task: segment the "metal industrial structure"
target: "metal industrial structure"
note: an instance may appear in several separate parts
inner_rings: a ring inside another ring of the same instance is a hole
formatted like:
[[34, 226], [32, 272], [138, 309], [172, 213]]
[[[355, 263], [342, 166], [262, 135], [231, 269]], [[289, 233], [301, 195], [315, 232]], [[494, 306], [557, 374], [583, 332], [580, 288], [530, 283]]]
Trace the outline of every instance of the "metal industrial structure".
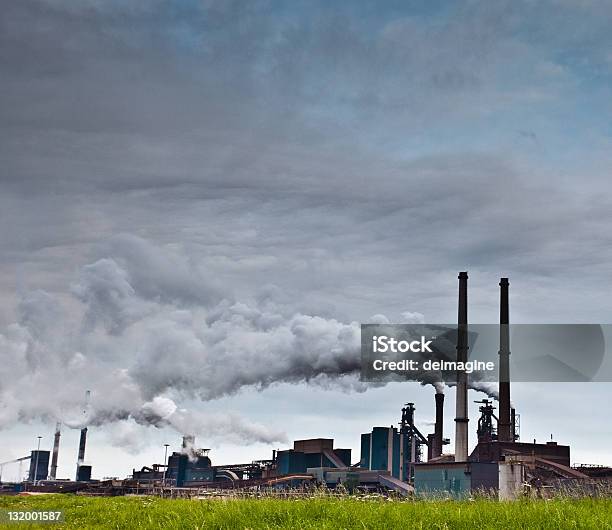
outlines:
[[[233, 488], [307, 489], [317, 484], [333, 488], [342, 485], [349, 489], [395, 491], [402, 495], [440, 493], [461, 497], [483, 489], [497, 491], [501, 498], [511, 498], [528, 485], [557, 484], [567, 480], [588, 482], [592, 477], [612, 479], [612, 469], [599, 466], [570, 467], [570, 447], [551, 441], [543, 444], [520, 442], [519, 417], [510, 401], [509, 278], [500, 278], [499, 395], [497, 407], [488, 399], [478, 400], [480, 416], [476, 426], [477, 444], [469, 453], [468, 376], [464, 371], [457, 372], [455, 414], [455, 454], [443, 454], [443, 447], [451, 442], [444, 435], [444, 394], [438, 390], [435, 395], [435, 421], [433, 433], [424, 435], [415, 424], [415, 405], [407, 402], [402, 409], [399, 427], [373, 427], [371, 431], [361, 435], [360, 461], [351, 465], [351, 449], [334, 448], [334, 440], [329, 438], [296, 440], [291, 449], [275, 450], [270, 460], [259, 460], [244, 464], [213, 465], [207, 449], [196, 449], [194, 435], [185, 435], [180, 450], [167, 455], [168, 444], [164, 444], [164, 463], [143, 467], [124, 480], [91, 480], [91, 466], [84, 465], [88, 428], [84, 426], [80, 433], [75, 481], [57, 480], [57, 471], [61, 424], [56, 425], [52, 454], [39, 448], [27, 456], [0, 464], [0, 487], [4, 465], [31, 461], [27, 487], [43, 491], [83, 491], [112, 495], [138, 492], [184, 494], [204, 488], [226, 489]], [[459, 280], [456, 355], [460, 363], [468, 360], [468, 273], [459, 272]], [[86, 421], [90, 394], [88, 390], [83, 413]]]

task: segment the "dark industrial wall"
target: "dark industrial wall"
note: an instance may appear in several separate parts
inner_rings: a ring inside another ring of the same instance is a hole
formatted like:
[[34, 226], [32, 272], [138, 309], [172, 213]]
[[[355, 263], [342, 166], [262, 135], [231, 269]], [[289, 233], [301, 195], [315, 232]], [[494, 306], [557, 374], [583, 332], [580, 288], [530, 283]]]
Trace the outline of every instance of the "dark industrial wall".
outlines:
[[334, 440], [332, 439], [316, 438], [318, 439], [312, 439], [298, 440], [294, 441], [294, 451], [299, 451], [307, 454], [310, 453], [322, 453], [327, 450], [332, 452]]
[[[47, 480], [48, 472], [50, 457], [50, 451], [34, 450], [31, 453], [30, 465], [28, 477], [29, 481]], [[37, 456], [38, 458], [38, 466], [37, 463]], [[35, 469], [36, 471], [36, 477], [35, 474]]]
[[352, 453], [351, 449], [334, 449], [334, 454], [341, 460], [344, 465], [348, 467], [351, 466], [351, 453]]
[[471, 477], [471, 488], [472, 492], [479, 492], [488, 493], [492, 491], [496, 491], [499, 487], [499, 463], [470, 463]]
[[[399, 478], [402, 465], [400, 447], [402, 435], [405, 437], [405, 452], [408, 445], [407, 438], [399, 432], [394, 427], [374, 427], [371, 433], [361, 434], [361, 467], [372, 470], [389, 470], [392, 476]], [[407, 457], [410, 453], [404, 453]]]
[[87, 482], [91, 480], [91, 478], [92, 466], [88, 465], [82, 465], [78, 467], [77, 476], [77, 481], [82, 481]]
[[539, 444], [514, 442], [504, 442], [495, 441], [487, 443], [479, 443], [475, 448], [470, 457], [470, 461], [477, 462], [497, 462], [503, 460], [506, 455], [510, 456], [514, 455], [533, 456], [551, 461], [569, 467], [570, 465], [570, 447], [553, 443]]
[[[296, 473], [303, 473], [306, 469], [305, 456], [302, 452], [291, 450], [286, 450], [284, 451], [278, 451], [277, 456], [278, 474], [281, 475]], [[310, 467], [316, 467], [315, 465]]]
[[360, 455], [361, 453], [360, 465], [362, 468], [369, 469], [370, 467], [370, 453], [371, 433], [361, 434], [361, 448]]

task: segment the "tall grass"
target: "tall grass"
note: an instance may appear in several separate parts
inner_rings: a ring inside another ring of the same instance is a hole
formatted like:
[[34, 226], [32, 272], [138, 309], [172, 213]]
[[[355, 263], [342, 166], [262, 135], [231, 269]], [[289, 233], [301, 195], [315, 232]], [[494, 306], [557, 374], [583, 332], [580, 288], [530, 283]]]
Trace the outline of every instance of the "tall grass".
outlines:
[[[154, 528], [187, 529], [215, 528], [220, 529], [275, 528], [325, 529], [330, 528], [379, 528], [383, 529], [414, 528], [587, 528], [612, 529], [612, 499], [597, 498], [537, 500], [522, 500], [510, 502], [500, 502], [488, 499], [478, 499], [467, 501], [366, 499], [353, 497], [332, 497], [318, 496], [310, 498], [285, 499], [271, 498], [251, 499], [237, 498], [196, 500], [137, 497], [96, 498], [68, 495], [49, 495], [33, 497], [0, 497], [0, 510], [63, 510], [66, 518], [61, 528], [122, 528], [131, 529]], [[22, 523], [16, 528], [27, 528]]]

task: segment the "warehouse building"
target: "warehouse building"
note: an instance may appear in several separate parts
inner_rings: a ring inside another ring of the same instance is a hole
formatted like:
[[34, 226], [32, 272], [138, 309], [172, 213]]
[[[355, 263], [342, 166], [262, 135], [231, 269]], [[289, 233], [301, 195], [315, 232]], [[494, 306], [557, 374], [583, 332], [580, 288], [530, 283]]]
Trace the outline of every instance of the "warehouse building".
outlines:
[[326, 467], [337, 468], [351, 467], [351, 449], [333, 449], [334, 439], [317, 438], [317, 439], [295, 440], [293, 449], [277, 451], [276, 456], [276, 469], [277, 475], [285, 475], [297, 473], [306, 473], [307, 468], [322, 468]]

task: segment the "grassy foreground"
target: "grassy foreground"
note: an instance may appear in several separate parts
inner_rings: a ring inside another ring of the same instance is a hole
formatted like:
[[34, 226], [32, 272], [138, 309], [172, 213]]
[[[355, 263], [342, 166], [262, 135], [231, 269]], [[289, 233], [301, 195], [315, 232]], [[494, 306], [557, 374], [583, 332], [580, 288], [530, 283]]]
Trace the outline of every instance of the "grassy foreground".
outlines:
[[[45, 524], [38, 527], [57, 528], [207, 528], [230, 529], [257, 528], [446, 528], [612, 528], [612, 499], [547, 500], [530, 500], [510, 502], [499, 502], [488, 500], [464, 501], [402, 501], [362, 500], [350, 497], [342, 498], [275, 499], [179, 500], [134, 497], [92, 498], [67, 495], [51, 495], [35, 497], [0, 497], [0, 510], [64, 510], [66, 521], [62, 524]], [[25, 523], [13, 523], [4, 527], [21, 528], [33, 528]]]

